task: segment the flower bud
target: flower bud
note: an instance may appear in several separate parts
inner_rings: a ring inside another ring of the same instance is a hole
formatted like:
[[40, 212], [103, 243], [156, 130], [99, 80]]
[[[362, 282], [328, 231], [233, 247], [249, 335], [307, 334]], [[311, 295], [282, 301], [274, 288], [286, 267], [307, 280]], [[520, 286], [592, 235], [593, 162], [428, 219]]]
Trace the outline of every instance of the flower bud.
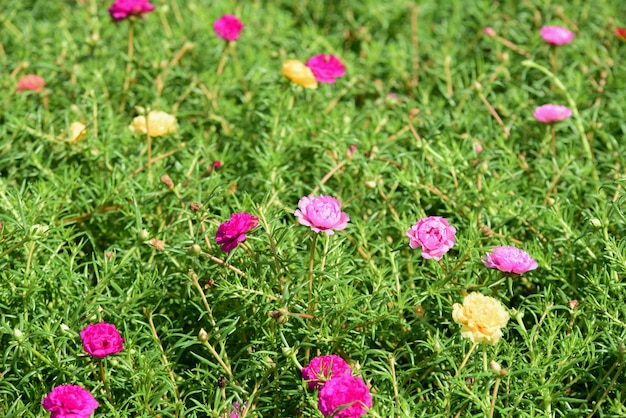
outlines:
[[602, 224], [600, 220], [596, 218], [594, 218], [589, 221], [592, 226], [596, 228], [601, 228], [602, 226]]
[[202, 252], [201, 246], [197, 244], [193, 244], [189, 249], [189, 253], [191, 256], [198, 257]]
[[140, 241], [144, 241], [148, 240], [149, 236], [150, 236], [148, 231], [145, 229], [143, 229], [139, 232], [138, 237]]
[[15, 339], [20, 343], [24, 342], [25, 339], [23, 334], [21, 330], [18, 328], [14, 328], [14, 331], [13, 331]]
[[206, 343], [208, 340], [208, 334], [204, 328], [201, 328], [201, 329], [198, 334], [198, 336], [199, 340], [203, 343]]

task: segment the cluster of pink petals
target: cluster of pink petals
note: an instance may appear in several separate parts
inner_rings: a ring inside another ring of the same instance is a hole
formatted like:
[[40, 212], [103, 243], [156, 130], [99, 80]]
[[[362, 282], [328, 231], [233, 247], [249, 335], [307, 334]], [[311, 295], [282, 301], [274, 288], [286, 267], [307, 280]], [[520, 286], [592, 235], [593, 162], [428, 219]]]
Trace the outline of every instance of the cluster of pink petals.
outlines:
[[562, 45], [570, 43], [573, 39], [575, 35], [574, 33], [563, 27], [559, 26], [543, 26], [540, 31], [540, 34], [546, 43], [554, 45]]
[[445, 218], [437, 216], [430, 216], [432, 217], [422, 218], [407, 230], [406, 234], [410, 240], [409, 246], [414, 249], [422, 247], [422, 256], [427, 259], [431, 259], [438, 260], [454, 246], [456, 230]]
[[89, 391], [77, 385], [66, 384], [55, 387], [50, 393], [46, 395], [42, 401], [42, 405], [47, 411], [51, 412], [51, 418], [88, 418], [99, 405]]
[[351, 375], [352, 371], [348, 364], [340, 357], [336, 355], [327, 355], [313, 358], [309, 364], [302, 369], [302, 376], [304, 380], [308, 381], [308, 385], [310, 389], [321, 388], [329, 380], [344, 375]]
[[229, 417], [227, 418], [240, 418], [245, 408], [246, 408], [247, 402], [246, 402], [242, 405], [239, 401], [234, 401], [232, 405], [232, 407], [229, 412]]
[[150, 4], [150, 0], [116, 0], [109, 9], [109, 13], [113, 19], [117, 22], [121, 21], [131, 16], [141, 16], [154, 10], [154, 5]]
[[553, 123], [561, 121], [567, 119], [572, 115], [572, 111], [568, 107], [559, 105], [550, 104], [546, 104], [536, 108], [533, 113], [536, 120], [543, 123]]
[[336, 56], [328, 54], [320, 54], [312, 57], [306, 62], [306, 66], [310, 68], [314, 76], [318, 82], [333, 84], [337, 78], [345, 75], [345, 67]]
[[538, 265], [537, 261], [531, 258], [529, 254], [525, 251], [512, 246], [501, 246], [495, 248], [485, 256], [483, 262], [486, 267], [498, 269], [503, 272], [522, 274], [528, 271], [536, 269]]
[[328, 380], [319, 391], [318, 400], [318, 407], [320, 411], [325, 417], [346, 418], [357, 418], [367, 413], [368, 409], [372, 407], [372, 398], [369, 389], [361, 377], [347, 374]]
[[323, 232], [329, 235], [333, 235], [335, 230], [341, 230], [345, 229], [350, 219], [346, 213], [341, 211], [341, 203], [336, 199], [330, 196], [320, 196], [314, 197], [311, 195], [299, 199], [298, 208], [294, 213], [300, 224], [311, 227], [312, 230], [317, 233]]
[[243, 28], [243, 24], [235, 15], [226, 14], [213, 23], [213, 28], [217, 36], [225, 40], [229, 41], [233, 41], [238, 39]]
[[96, 358], [102, 358], [118, 353], [123, 350], [123, 339], [120, 334], [115, 325], [104, 322], [94, 324], [90, 324], [84, 329], [80, 333], [84, 349], [87, 353]]
[[27, 90], [38, 92], [42, 90], [45, 86], [45, 80], [41, 77], [37, 75], [33, 74], [28, 74], [21, 77], [18, 81], [16, 88], [16, 92], [21, 92]]
[[223, 223], [219, 226], [216, 235], [217, 244], [220, 245], [222, 250], [228, 253], [238, 246], [239, 242], [240, 243], [246, 240], [246, 232], [258, 225], [258, 218], [245, 212], [240, 213], [235, 213], [231, 215], [230, 220]]
[[495, 30], [491, 27], [486, 27], [483, 29], [483, 33], [490, 37], [494, 38], [496, 35], [496, 34]]

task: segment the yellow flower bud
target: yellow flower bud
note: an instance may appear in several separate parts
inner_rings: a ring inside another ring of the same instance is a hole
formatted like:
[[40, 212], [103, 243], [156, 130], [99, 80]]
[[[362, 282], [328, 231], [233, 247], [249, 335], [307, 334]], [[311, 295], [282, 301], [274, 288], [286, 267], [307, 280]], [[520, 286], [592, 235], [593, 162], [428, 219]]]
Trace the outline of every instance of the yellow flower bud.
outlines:
[[317, 81], [310, 68], [300, 61], [294, 59], [285, 61], [282, 67], [282, 74], [286, 76], [291, 81], [303, 87], [311, 89], [317, 89], [318, 85]]
[[72, 122], [69, 127], [69, 131], [67, 137], [68, 141], [74, 143], [78, 142], [84, 139], [86, 132], [86, 125], [80, 122]]
[[162, 136], [176, 132], [177, 126], [177, 121], [174, 116], [162, 111], [150, 111], [146, 122], [146, 116], [139, 116], [134, 118], [129, 128], [132, 132], [145, 134], [149, 131], [150, 137], [157, 137]]

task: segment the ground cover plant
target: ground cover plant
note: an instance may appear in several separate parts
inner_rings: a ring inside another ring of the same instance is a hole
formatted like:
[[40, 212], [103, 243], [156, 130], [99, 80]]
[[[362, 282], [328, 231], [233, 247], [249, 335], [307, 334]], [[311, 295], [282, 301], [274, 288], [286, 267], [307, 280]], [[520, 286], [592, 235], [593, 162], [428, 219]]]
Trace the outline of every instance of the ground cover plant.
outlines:
[[626, 34], [626, 4], [603, 0], [496, 2], [338, 0], [334, 1], [26, 0], [3, 6], [0, 21], [0, 413], [4, 417], [470, 417], [605, 417], [626, 416], [624, 362], [626, 328], [624, 174], [624, 113]]

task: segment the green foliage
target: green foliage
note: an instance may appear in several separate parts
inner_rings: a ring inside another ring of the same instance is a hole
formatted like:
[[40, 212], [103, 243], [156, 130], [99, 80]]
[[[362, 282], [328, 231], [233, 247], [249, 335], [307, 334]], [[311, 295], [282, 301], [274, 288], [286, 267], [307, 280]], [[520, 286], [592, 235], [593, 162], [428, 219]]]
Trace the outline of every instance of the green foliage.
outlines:
[[[626, 47], [612, 32], [626, 8], [613, 2], [572, 0], [564, 8], [548, 1], [494, 2], [309, 1], [250, 1], [154, 0], [156, 11], [135, 21], [130, 90], [125, 92], [128, 22], [111, 23], [104, 1], [14, 1], [0, 17], [0, 315], [0, 416], [33, 417], [45, 414], [40, 401], [55, 386], [70, 382], [88, 388], [100, 404], [95, 417], [221, 417], [235, 401], [248, 404], [248, 416], [318, 417], [316, 393], [307, 391], [298, 369], [316, 355], [340, 354], [369, 385], [375, 404], [367, 416], [402, 417], [500, 416], [505, 417], [625, 416], [623, 375], [626, 329], [624, 173], [624, 58]], [[472, 348], [452, 318], [452, 306], [473, 290], [496, 297], [512, 315], [499, 344]], [[351, 219], [347, 230], [317, 239], [292, 216], [300, 198], [312, 193], [336, 196]], [[337, 54], [347, 66], [347, 75], [314, 91], [303, 90], [280, 75], [284, 59], [303, 60], [321, 52]], [[421, 217], [444, 215], [457, 230], [457, 243], [439, 264], [410, 249], [404, 232]], [[104, 360], [110, 400], [96, 362], [83, 351], [79, 331], [98, 320], [115, 324], [124, 338], [125, 350]], [[520, 275], [506, 275], [482, 266], [483, 254], [498, 245], [518, 245], [538, 261], [539, 269]], [[153, 139], [149, 165], [147, 139], [127, 129], [133, 118], [149, 108], [162, 110], [178, 117], [178, 133]], [[261, 222], [230, 255], [220, 250], [215, 241], [216, 228], [234, 212], [249, 212]], [[578, 109], [574, 117], [555, 126], [556, 154], [551, 153], [549, 129], [532, 118], [534, 107], [548, 102], [571, 105]], [[239, 16], [246, 26], [227, 56], [223, 74], [216, 72], [225, 44], [212, 31], [212, 22], [227, 12]], [[577, 32], [573, 43], [551, 50], [538, 35], [543, 24], [562, 24]], [[44, 93], [14, 92], [18, 77], [34, 72], [47, 80]], [[80, 120], [88, 127], [84, 141], [67, 142], [69, 124]], [[556, 80], [535, 66], [551, 69], [552, 52], [557, 56]], [[483, 27], [492, 25], [498, 38], [484, 36]], [[159, 178], [167, 174], [175, 185], [171, 189]], [[486, 105], [502, 118], [501, 126]]]

